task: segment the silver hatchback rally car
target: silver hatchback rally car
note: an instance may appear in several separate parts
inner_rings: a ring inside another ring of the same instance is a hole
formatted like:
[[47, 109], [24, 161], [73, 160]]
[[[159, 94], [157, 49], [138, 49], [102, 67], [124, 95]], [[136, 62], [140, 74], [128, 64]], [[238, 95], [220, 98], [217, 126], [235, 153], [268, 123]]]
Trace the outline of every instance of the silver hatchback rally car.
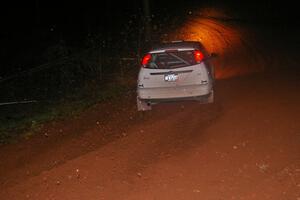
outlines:
[[150, 110], [152, 105], [163, 102], [187, 100], [195, 100], [207, 103], [212, 103], [214, 100], [214, 92], [213, 88], [214, 78], [214, 71], [212, 66], [208, 61], [214, 54], [209, 55], [201, 43], [197, 41], [174, 41], [176, 42], [164, 43], [156, 46], [143, 57], [138, 77], [137, 94], [137, 107], [139, 111], [143, 111]]

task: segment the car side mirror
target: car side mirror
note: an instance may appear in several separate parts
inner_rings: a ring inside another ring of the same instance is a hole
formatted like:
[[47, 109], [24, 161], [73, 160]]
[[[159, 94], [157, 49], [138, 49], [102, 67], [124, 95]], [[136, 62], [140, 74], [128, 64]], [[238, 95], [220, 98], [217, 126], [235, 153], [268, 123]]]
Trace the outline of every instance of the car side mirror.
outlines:
[[212, 53], [207, 56], [205, 60], [208, 60], [206, 61], [216, 58], [218, 56], [217, 53], [212, 52]]
[[217, 53], [213, 52], [212, 52], [209, 57], [212, 58], [216, 58], [218, 56]]

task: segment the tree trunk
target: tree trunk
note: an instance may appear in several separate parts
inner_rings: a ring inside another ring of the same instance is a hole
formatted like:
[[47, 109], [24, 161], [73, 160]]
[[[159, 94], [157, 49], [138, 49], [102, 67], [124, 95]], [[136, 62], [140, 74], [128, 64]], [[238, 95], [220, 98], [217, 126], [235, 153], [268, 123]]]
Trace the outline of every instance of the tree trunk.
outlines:
[[143, 0], [144, 10], [145, 26], [145, 39], [146, 43], [150, 42], [151, 40], [151, 18], [150, 14], [151, 16], [149, 0]]

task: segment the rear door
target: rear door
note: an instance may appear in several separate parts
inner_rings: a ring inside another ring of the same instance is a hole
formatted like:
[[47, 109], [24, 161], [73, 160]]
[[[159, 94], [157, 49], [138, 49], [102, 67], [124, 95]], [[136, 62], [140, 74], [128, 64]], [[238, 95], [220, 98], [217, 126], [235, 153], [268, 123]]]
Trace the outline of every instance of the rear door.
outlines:
[[182, 50], [171, 50], [163, 51], [151, 52], [151, 59], [148, 63], [143, 70], [142, 77], [139, 78], [145, 88], [169, 87], [173, 87], [194, 85], [201, 84], [201, 79], [200, 77], [203, 72], [203, 67], [195, 62], [194, 56], [193, 49], [186, 49]]

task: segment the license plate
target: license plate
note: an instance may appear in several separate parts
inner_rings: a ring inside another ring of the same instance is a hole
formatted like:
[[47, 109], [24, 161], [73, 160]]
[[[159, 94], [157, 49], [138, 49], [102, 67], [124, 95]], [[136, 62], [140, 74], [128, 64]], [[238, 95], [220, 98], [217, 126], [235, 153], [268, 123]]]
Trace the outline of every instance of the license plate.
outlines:
[[172, 82], [178, 80], [178, 74], [169, 74], [164, 76], [164, 80], [168, 82]]

